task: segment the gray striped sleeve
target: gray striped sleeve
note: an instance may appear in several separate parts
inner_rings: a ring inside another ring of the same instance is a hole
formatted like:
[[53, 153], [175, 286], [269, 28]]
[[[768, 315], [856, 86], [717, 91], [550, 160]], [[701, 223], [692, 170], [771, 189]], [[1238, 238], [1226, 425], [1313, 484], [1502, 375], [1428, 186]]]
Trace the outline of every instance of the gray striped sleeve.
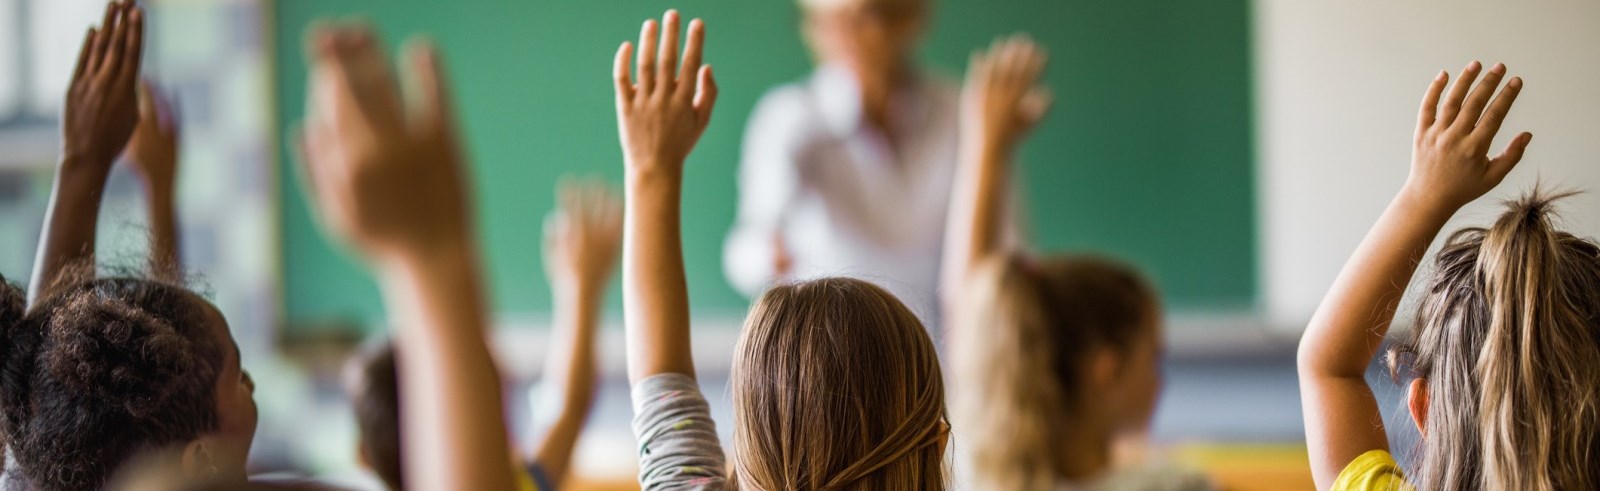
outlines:
[[726, 490], [725, 456], [710, 416], [709, 406], [695, 381], [684, 374], [661, 374], [640, 381], [631, 388], [634, 413], [633, 429], [639, 445], [640, 470], [639, 481], [643, 490]]

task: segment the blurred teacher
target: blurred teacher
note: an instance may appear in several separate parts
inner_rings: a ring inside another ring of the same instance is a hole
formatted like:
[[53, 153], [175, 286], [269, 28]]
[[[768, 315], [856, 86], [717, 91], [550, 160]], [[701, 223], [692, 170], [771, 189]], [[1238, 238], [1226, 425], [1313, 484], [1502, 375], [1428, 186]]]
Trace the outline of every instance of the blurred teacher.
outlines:
[[724, 267], [732, 285], [752, 297], [773, 281], [844, 275], [872, 281], [892, 291], [928, 322], [935, 320], [943, 233], [957, 154], [959, 86], [923, 71], [912, 58], [928, 20], [928, 0], [801, 0], [803, 38], [819, 65], [808, 78], [770, 90], [756, 106], [743, 141], [738, 218], [725, 246]]

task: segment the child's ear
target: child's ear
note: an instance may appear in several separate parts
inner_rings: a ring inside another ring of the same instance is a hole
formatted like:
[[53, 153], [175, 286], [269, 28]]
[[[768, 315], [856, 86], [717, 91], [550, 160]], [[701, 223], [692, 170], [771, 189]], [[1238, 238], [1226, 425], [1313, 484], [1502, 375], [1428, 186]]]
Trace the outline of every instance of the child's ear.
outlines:
[[1102, 347], [1090, 350], [1087, 374], [1089, 381], [1089, 386], [1093, 389], [1093, 393], [1104, 393], [1108, 390], [1114, 389], [1122, 368], [1122, 356], [1114, 349], [1107, 347]]
[[1411, 416], [1419, 434], [1426, 438], [1425, 428], [1430, 404], [1430, 397], [1427, 390], [1427, 379], [1418, 376], [1412, 380], [1408, 387], [1408, 405]]
[[373, 470], [372, 461], [365, 445], [358, 445], [356, 455], [358, 465], [364, 469], [369, 470]]
[[183, 450], [181, 461], [183, 475], [192, 478], [210, 478], [216, 476], [219, 472], [214, 456], [207, 443], [201, 438], [188, 443]]

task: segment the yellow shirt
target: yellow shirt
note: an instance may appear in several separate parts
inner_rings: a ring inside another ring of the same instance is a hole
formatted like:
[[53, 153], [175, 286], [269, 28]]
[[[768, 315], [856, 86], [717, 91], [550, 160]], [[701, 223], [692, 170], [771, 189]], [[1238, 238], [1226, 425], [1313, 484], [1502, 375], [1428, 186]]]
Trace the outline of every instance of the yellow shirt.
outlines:
[[1411, 491], [1415, 488], [1406, 481], [1398, 464], [1389, 452], [1382, 450], [1371, 450], [1352, 460], [1338, 475], [1331, 489], [1333, 491]]

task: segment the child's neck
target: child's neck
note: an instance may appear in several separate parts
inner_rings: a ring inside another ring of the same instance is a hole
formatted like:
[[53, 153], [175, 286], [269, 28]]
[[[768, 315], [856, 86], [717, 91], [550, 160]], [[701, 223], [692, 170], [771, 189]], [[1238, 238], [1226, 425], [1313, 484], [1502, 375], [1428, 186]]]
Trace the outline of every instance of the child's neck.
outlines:
[[1090, 481], [1103, 475], [1113, 465], [1112, 439], [1110, 433], [1086, 426], [1070, 433], [1062, 440], [1056, 468], [1061, 478], [1067, 481], [1076, 482]]

